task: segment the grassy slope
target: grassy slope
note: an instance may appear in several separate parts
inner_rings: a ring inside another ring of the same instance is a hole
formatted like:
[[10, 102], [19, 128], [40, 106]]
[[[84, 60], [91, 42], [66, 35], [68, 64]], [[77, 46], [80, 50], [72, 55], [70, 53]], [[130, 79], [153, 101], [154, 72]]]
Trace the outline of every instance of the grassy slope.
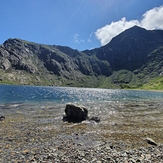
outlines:
[[[136, 82], [136, 77], [134, 76], [130, 83], [113, 83], [113, 79], [112, 76], [108, 77], [102, 76], [94, 77], [96, 76], [86, 76], [81, 78], [77, 80], [68, 80], [64, 78], [51, 75], [46, 76], [46, 77], [29, 74], [24, 72], [25, 73], [19, 72], [17, 75], [17, 72], [7, 73], [4, 74], [1, 70], [0, 72], [0, 84], [4, 84], [31, 85], [42, 85], [61, 86], [66, 86], [85, 87], [94, 87], [114, 89], [136, 89], [155, 90], [163, 90], [163, 76], [162, 76], [155, 78], [154, 78], [147, 83], [142, 85], [138, 85]], [[122, 80], [122, 78], [119, 79]], [[134, 81], [135, 83], [132, 82]]]
[[[120, 73], [109, 77], [101, 76], [95, 77], [97, 76], [84, 76], [75, 80], [67, 80], [66, 78], [54, 76], [54, 75], [47, 74], [46, 76], [41, 76], [34, 74], [30, 74], [25, 72], [19, 71], [14, 71], [6, 73], [2, 71], [0, 71], [0, 84], [6, 84], [33, 85], [37, 85], [66, 86], [85, 87], [95, 87], [115, 89], [136, 89], [155, 90], [163, 90], [163, 76], [160, 76], [156, 78], [151, 79], [148, 83], [140, 85], [138, 84], [140, 83], [135, 76], [132, 77], [130, 82], [129, 83], [121, 82], [125, 79], [126, 81], [126, 75], [124, 75], [124, 71], [120, 71]], [[116, 84], [112, 81], [116, 79]]]
[[155, 78], [150, 81], [146, 84], [144, 84], [141, 88], [141, 89], [152, 90], [163, 90], [163, 76], [162, 76]]

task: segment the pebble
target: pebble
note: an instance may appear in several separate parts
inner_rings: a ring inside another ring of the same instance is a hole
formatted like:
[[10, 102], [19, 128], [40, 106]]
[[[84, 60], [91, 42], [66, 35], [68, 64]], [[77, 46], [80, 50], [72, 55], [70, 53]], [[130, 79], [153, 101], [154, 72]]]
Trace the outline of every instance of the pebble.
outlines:
[[[159, 158], [163, 158], [163, 152], [162, 154], [163, 149], [163, 145], [161, 145], [154, 147], [154, 151], [152, 148], [148, 147], [143, 147], [138, 149], [134, 149], [126, 151], [125, 149], [120, 149], [123, 151], [118, 151], [109, 149], [104, 146], [97, 151], [93, 148], [89, 148], [75, 145], [74, 142], [70, 143], [70, 139], [69, 141], [68, 139], [63, 141], [61, 140], [59, 141], [63, 143], [61, 143], [60, 148], [54, 149], [55, 148], [51, 146], [47, 146], [43, 148], [45, 149], [40, 149], [38, 153], [34, 155], [34, 157], [30, 160], [27, 161], [32, 162], [60, 162], [67, 162], [96, 163], [110, 162], [123, 163], [150, 162], [161, 163], [161, 159]], [[68, 150], [71, 148], [73, 150]], [[55, 153], [52, 152], [55, 151]], [[143, 148], [143, 153], [142, 151]]]
[[[123, 138], [119, 142], [113, 135], [103, 139], [101, 132], [99, 132], [103, 130], [109, 132], [108, 129], [112, 128], [113, 130], [122, 127], [122, 123], [117, 122], [118, 125], [113, 126], [110, 124], [109, 128], [107, 123], [102, 125], [102, 121], [98, 124], [93, 124], [89, 123], [75, 124], [63, 124], [62, 120], [51, 118], [50, 117], [49, 113], [45, 114], [40, 113], [40, 118], [36, 113], [33, 115], [29, 114], [27, 118], [21, 117], [19, 121], [17, 115], [8, 117], [5, 115], [6, 119], [2, 123], [0, 122], [1, 127], [0, 138], [0, 163], [8, 163], [12, 162], [23, 163], [27, 162], [30, 163], [135, 163], [163, 163], [163, 144], [159, 141], [162, 139], [157, 139], [154, 134], [146, 135], [142, 138], [143, 140], [141, 146], [132, 148], [132, 142], [126, 143]], [[147, 136], [151, 137], [157, 140], [157, 143], [149, 137], [145, 142], [143, 138]], [[154, 143], [153, 144], [149, 143], [149, 141]], [[51, 122], [47, 122], [48, 119]], [[96, 131], [91, 133], [90, 131]], [[107, 128], [103, 128], [107, 126]]]
[[[96, 148], [83, 146], [79, 146], [75, 143], [69, 138], [65, 138], [63, 141], [63, 137], [59, 136], [55, 137], [55, 141], [59, 143], [55, 144], [54, 139], [49, 140], [49, 142], [47, 142], [43, 145], [35, 144], [32, 148], [32, 144], [28, 143], [24, 145], [23, 149], [19, 148], [15, 149], [15, 152], [8, 148], [3, 148], [2, 152], [0, 155], [0, 161], [1, 163], [12, 162], [22, 162], [37, 163], [41, 162], [44, 163], [44, 162], [48, 163], [52, 162], [59, 163], [69, 163], [77, 162], [80, 163], [103, 163], [107, 162], [114, 163], [139, 163], [150, 162], [161, 163], [163, 159], [163, 145], [154, 146], [142, 147], [137, 149], [133, 149], [127, 150], [120, 146], [121, 147], [117, 148], [115, 145], [115, 149], [108, 148], [108, 145], [101, 146], [101, 148]], [[119, 149], [120, 148], [121, 149], [117, 151], [116, 149]]]
[[146, 138], [147, 143], [153, 145], [157, 146], [157, 144], [154, 140], [150, 138]]
[[3, 121], [5, 118], [5, 116], [0, 116], [0, 121]]

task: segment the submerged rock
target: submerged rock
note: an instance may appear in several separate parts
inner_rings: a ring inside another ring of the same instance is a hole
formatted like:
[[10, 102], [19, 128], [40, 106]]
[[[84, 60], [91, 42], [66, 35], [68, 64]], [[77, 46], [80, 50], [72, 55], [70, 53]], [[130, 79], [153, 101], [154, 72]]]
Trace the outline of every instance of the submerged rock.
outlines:
[[0, 116], [0, 121], [2, 121], [6, 118], [4, 116]]
[[89, 118], [90, 121], [94, 121], [98, 123], [99, 121], [100, 123], [100, 118], [95, 116], [93, 116]]
[[63, 117], [63, 121], [74, 122], [81, 122], [87, 119], [88, 117], [88, 110], [82, 106], [78, 106], [73, 104], [67, 104], [65, 110], [66, 115]]

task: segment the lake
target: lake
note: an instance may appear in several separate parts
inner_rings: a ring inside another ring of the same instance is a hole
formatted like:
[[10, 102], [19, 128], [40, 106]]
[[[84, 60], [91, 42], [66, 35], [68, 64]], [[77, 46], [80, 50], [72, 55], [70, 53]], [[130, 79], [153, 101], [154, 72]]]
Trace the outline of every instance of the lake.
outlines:
[[150, 101], [159, 102], [163, 102], [163, 92], [146, 91], [130, 90], [115, 90], [109, 89], [87, 88], [81, 88], [67, 87], [63, 87], [31, 86], [22, 86], [4, 85], [0, 85], [0, 104], [17, 103], [22, 103], [26, 104], [30, 103], [41, 104], [47, 104], [49, 103], [57, 105], [58, 104], [65, 104], [69, 102], [74, 103], [79, 103], [83, 104], [87, 103], [91, 103], [93, 104], [101, 102], [105, 103], [132, 102], [146, 102]]
[[[163, 92], [148, 91], [136, 90], [121, 90], [90, 88], [61, 87], [41, 86], [26, 86], [4, 85], [0, 85], [0, 110], [1, 114], [12, 114], [18, 111], [18, 110], [24, 113], [28, 113], [32, 110], [37, 111], [51, 108], [55, 108], [54, 112], [56, 116], [62, 112], [65, 107], [67, 103], [73, 103], [85, 106], [88, 110], [94, 114], [98, 115], [103, 114], [100, 116], [106, 116], [106, 113], [114, 108], [114, 110], [121, 107], [120, 111], [125, 111], [125, 108], [121, 106], [128, 105], [153, 105], [158, 106], [163, 104]], [[139, 108], [135, 107], [135, 110], [138, 110]]]

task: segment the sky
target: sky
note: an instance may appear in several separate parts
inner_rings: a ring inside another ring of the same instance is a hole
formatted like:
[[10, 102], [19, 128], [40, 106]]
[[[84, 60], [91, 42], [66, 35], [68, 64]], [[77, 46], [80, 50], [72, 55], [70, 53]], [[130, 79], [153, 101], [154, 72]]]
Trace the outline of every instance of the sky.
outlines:
[[103, 46], [110, 42], [112, 38], [127, 29], [135, 25], [142, 27], [149, 30], [156, 29], [163, 29], [163, 0], [0, 0], [0, 44], [3, 44], [4, 41], [10, 38], [18, 38], [32, 42], [51, 45], [55, 45], [68, 46], [79, 51], [96, 48]]

